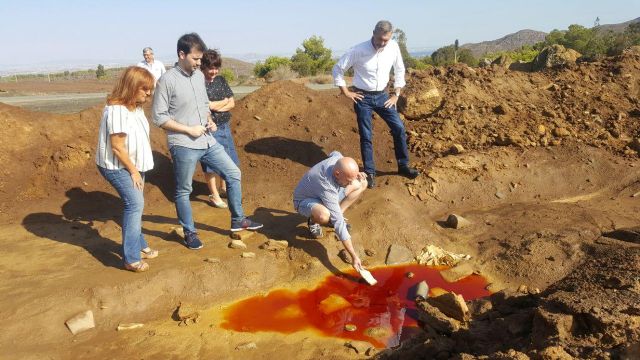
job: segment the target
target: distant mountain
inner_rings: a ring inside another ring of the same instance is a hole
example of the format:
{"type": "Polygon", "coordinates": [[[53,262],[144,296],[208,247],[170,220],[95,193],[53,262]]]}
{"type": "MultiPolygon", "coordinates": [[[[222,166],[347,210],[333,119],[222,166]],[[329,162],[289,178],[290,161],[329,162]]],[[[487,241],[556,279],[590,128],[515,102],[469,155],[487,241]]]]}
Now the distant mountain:
{"type": "Polygon", "coordinates": [[[508,51],[517,49],[525,45],[531,45],[544,40],[547,33],[533,30],[525,29],[505,36],[499,39],[490,41],[486,41],[478,43],[470,43],[460,46],[471,51],[475,57],[480,57],[486,53],[490,53],[502,51],[508,51]]]}
{"type": "Polygon", "coordinates": [[[615,24],[607,24],[599,26],[599,30],[618,32],[622,32],[630,25],[634,23],[639,23],[640,21],[640,17],[623,23],[615,24]]]}

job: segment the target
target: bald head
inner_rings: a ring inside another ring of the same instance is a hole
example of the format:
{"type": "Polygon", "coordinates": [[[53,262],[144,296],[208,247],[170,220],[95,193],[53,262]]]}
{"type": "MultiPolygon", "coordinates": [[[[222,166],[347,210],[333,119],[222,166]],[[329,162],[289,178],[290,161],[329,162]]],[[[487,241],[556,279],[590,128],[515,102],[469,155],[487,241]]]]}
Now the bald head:
{"type": "Polygon", "coordinates": [[[343,157],[336,162],[333,173],[338,182],[342,186],[348,186],[351,182],[357,178],[359,172],[359,168],[357,162],[353,158],[347,157],[343,157]]]}

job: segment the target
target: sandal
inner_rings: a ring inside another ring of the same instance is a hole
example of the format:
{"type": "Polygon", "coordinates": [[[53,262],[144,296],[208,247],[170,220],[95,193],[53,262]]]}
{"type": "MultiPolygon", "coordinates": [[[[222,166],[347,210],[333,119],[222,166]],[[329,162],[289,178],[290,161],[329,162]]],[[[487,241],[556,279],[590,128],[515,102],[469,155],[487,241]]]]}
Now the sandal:
{"type": "Polygon", "coordinates": [[[154,250],[148,247],[146,249],[142,249],[141,252],[141,258],[144,259],[152,259],[158,257],[159,253],[159,251],[158,250],[154,250]]]}
{"type": "Polygon", "coordinates": [[[144,272],[148,270],[149,270],[149,266],[146,262],[140,261],[137,262],[129,264],[125,263],[124,268],[127,270],[135,272],[144,272]]]}
{"type": "Polygon", "coordinates": [[[217,201],[214,200],[213,195],[209,195],[208,197],[208,201],[211,206],[218,208],[227,208],[228,206],[225,202],[221,200],[217,201]]]}

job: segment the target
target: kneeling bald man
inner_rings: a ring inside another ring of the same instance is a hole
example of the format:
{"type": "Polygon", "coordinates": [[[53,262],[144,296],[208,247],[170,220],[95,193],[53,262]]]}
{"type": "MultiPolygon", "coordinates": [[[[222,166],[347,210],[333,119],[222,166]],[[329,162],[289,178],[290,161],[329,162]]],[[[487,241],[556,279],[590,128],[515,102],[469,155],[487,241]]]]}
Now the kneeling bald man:
{"type": "Polygon", "coordinates": [[[354,158],[344,157],[339,151],[333,151],[328,158],[313,166],[302,178],[294,191],[293,200],[294,207],[298,213],[308,218],[309,231],[314,238],[319,238],[323,236],[322,225],[327,224],[332,224],[338,237],[351,257],[353,267],[357,270],[361,270],[361,262],[354,250],[349,231],[350,226],[346,223],[343,213],[364,191],[368,186],[365,172],[359,172],[359,168],[354,158]]]}

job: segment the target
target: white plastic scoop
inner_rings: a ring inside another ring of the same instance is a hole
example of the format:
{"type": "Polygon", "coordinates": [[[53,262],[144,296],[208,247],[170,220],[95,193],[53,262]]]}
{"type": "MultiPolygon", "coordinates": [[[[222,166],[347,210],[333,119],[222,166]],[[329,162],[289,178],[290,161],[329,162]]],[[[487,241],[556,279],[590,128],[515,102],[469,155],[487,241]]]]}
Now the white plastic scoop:
{"type": "Polygon", "coordinates": [[[369,285],[373,286],[377,284],[377,281],[372,275],[369,271],[361,267],[358,270],[358,271],[361,276],[369,285]]]}

